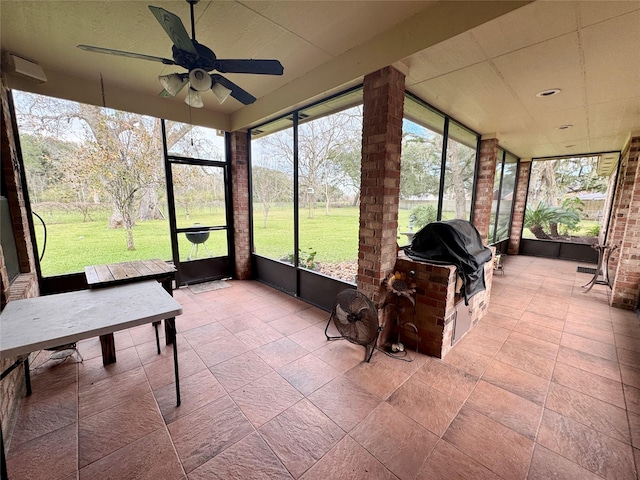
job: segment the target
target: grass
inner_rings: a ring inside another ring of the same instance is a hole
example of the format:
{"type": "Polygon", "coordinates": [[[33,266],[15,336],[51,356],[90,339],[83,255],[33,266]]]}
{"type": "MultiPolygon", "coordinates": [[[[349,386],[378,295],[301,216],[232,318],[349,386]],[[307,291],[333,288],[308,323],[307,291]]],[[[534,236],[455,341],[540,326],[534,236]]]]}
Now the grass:
{"type": "MultiPolygon", "coordinates": [[[[45,219],[48,234],[45,254],[41,262],[42,276],[51,276],[82,272],[83,266],[155,258],[168,260],[172,258],[168,220],[157,220],[138,222],[133,229],[135,251],[126,250],[126,230],[107,228],[111,211],[96,211],[91,213],[91,220],[83,223],[81,213],[65,211],[50,210],[37,212],[45,219]]],[[[319,206],[313,212],[313,218],[309,218],[309,209],[300,209],[300,247],[304,253],[316,251],[315,261],[325,263],[337,263],[357,260],[358,247],[359,207],[331,208],[329,216],[325,215],[324,206],[319,206]]],[[[262,227],[262,212],[259,205],[254,212],[254,233],[256,253],[275,259],[285,258],[293,253],[293,211],[291,205],[272,208],[265,228],[262,227]]],[[[197,223],[207,225],[224,223],[223,209],[192,209],[188,218],[183,212],[178,219],[179,226],[188,226],[197,223]]],[[[227,255],[226,231],[213,231],[205,245],[216,256],[227,255]]],[[[181,234],[178,241],[181,261],[187,260],[193,245],[181,234]]],[[[408,231],[409,210],[399,210],[399,231],[408,231]]],[[[41,252],[43,243],[43,230],[39,221],[34,218],[38,247],[41,252]]],[[[204,256],[207,252],[199,245],[198,258],[204,256]]],[[[400,244],[406,243],[406,236],[398,235],[400,244]]]]}
{"type": "MultiPolygon", "coordinates": [[[[588,231],[600,223],[594,220],[581,220],[576,230],[571,231],[571,237],[585,236],[589,236],[588,231]]],[[[522,238],[529,239],[534,239],[536,238],[527,227],[523,228],[522,238]]],[[[562,228],[559,229],[562,230],[562,228]]]]}

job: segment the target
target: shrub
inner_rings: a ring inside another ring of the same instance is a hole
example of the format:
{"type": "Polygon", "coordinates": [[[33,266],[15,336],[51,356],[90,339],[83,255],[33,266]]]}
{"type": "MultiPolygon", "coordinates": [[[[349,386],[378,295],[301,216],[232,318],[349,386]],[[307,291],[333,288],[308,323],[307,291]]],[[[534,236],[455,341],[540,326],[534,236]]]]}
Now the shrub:
{"type": "Polygon", "coordinates": [[[437,220],[437,211],[435,207],[431,205],[421,205],[416,207],[415,207],[410,211],[410,215],[409,217],[410,221],[413,220],[413,229],[418,230],[426,225],[437,220]]]}
{"type": "Polygon", "coordinates": [[[595,237],[599,236],[600,230],[600,226],[599,224],[595,224],[587,229],[585,233],[586,233],[587,236],[591,236],[595,237]]]}
{"type": "MultiPolygon", "coordinates": [[[[317,253],[312,247],[309,247],[307,252],[299,248],[298,253],[299,267],[304,268],[310,270],[314,270],[320,265],[315,260],[317,253]]],[[[295,259],[293,253],[290,253],[287,258],[289,263],[294,264],[295,259]]]]}

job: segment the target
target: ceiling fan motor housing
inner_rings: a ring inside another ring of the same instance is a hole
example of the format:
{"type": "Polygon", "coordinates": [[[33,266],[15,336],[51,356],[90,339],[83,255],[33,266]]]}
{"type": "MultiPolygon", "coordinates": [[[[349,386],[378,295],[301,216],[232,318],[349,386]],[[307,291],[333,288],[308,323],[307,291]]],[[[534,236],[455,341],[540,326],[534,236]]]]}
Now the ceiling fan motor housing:
{"type": "Polygon", "coordinates": [[[173,58],[174,62],[190,71],[195,68],[200,68],[208,72],[213,70],[215,67],[216,56],[212,50],[205,46],[200,44],[196,41],[192,41],[197,53],[197,56],[191,53],[177,48],[174,44],[172,47],[173,58]]]}

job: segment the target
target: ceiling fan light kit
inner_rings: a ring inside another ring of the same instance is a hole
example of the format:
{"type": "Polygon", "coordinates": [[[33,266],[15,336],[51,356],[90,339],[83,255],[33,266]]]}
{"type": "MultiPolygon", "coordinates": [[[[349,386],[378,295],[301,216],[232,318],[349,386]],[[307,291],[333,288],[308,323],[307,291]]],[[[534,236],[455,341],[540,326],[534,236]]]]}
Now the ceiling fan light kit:
{"type": "Polygon", "coordinates": [[[172,74],[159,76],[158,79],[165,90],[172,97],[177,95],[180,91],[187,83],[187,79],[182,77],[180,74],[174,73],[172,74]]]}
{"type": "Polygon", "coordinates": [[[200,92],[208,91],[211,88],[212,82],[211,78],[208,73],[204,70],[200,68],[197,68],[190,71],[189,76],[189,80],[191,88],[200,92]]]}
{"type": "Polygon", "coordinates": [[[224,102],[229,96],[232,92],[232,90],[226,87],[219,83],[215,83],[211,88],[211,89],[215,95],[217,97],[220,104],[224,103],[224,102]]]}
{"type": "Polygon", "coordinates": [[[233,59],[218,59],[212,50],[196,41],[194,7],[200,0],[186,0],[190,7],[192,37],[189,37],[180,17],[162,8],[149,5],[149,9],[165,31],[173,43],[172,50],[172,59],[87,45],[78,45],[78,48],[91,52],[115,55],[158,62],[168,65],[177,65],[186,69],[188,73],[174,73],[157,77],[164,89],[161,96],[175,96],[188,81],[190,85],[185,102],[192,107],[200,108],[204,106],[200,93],[211,89],[221,104],[230,96],[246,105],[253,103],[256,98],[236,84],[219,74],[213,74],[209,72],[275,75],[282,75],[284,70],[279,60],[233,59]]]}
{"type": "Polygon", "coordinates": [[[196,108],[202,108],[204,105],[200,92],[190,87],[185,98],[185,103],[191,107],[196,108]]]}

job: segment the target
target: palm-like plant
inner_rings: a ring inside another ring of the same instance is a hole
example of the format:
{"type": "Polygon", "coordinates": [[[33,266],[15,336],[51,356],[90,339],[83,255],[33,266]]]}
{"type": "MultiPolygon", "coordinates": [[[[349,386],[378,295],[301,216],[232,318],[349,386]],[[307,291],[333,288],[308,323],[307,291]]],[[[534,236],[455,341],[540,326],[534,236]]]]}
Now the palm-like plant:
{"type": "Polygon", "coordinates": [[[574,229],[580,221],[579,212],[578,208],[566,208],[565,205],[570,205],[565,202],[562,207],[556,207],[550,206],[543,202],[540,202],[535,209],[527,209],[525,213],[525,226],[539,239],[551,239],[552,237],[545,232],[545,227],[550,227],[553,235],[557,237],[557,225],[561,224],[566,226],[570,229],[574,229]]]}
{"type": "Polygon", "coordinates": [[[543,229],[557,218],[557,212],[555,208],[550,206],[543,202],[540,202],[535,209],[527,209],[525,213],[525,218],[524,225],[539,239],[552,239],[543,229]]]}

